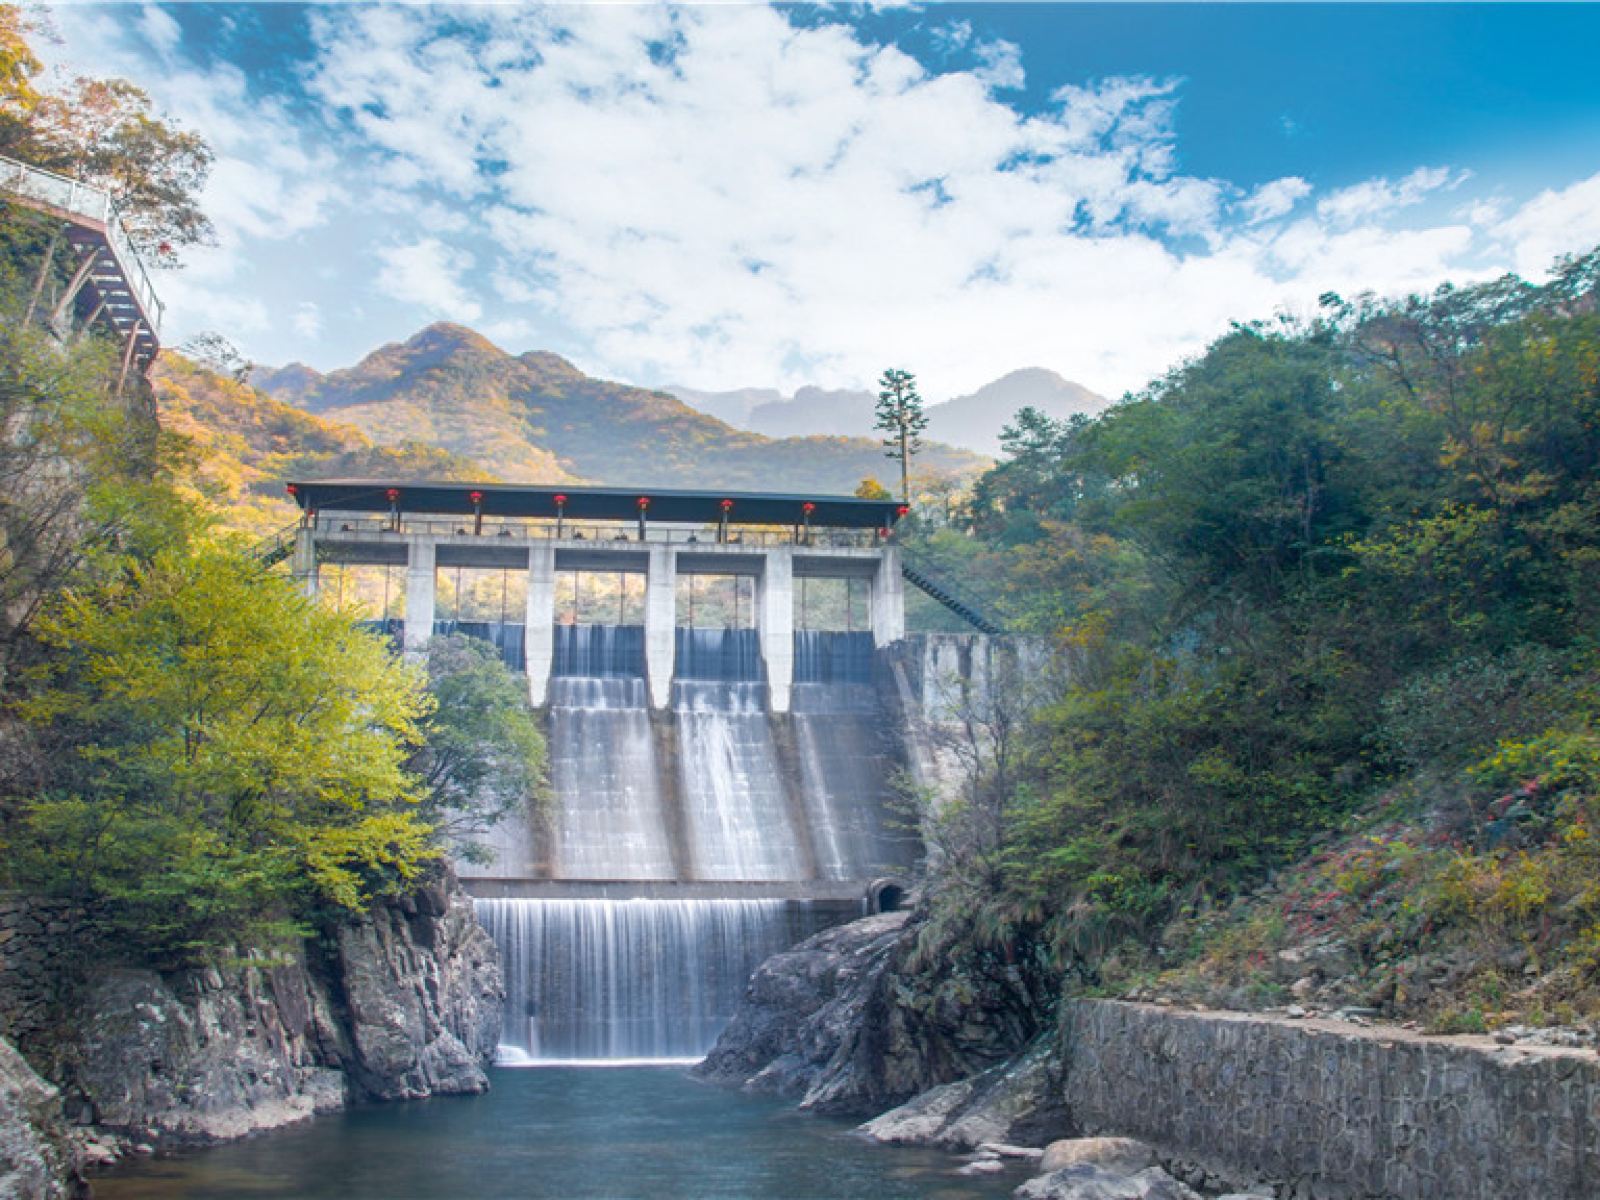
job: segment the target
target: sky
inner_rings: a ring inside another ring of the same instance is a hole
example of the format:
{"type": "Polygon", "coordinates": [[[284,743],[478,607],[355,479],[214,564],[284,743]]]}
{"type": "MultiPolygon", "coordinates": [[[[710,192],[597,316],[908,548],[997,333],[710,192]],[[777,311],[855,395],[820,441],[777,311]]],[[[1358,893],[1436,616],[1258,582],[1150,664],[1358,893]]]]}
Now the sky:
{"type": "Polygon", "coordinates": [[[470,325],[510,351],[555,350],[591,374],[654,387],[865,387],[889,365],[914,371],[930,401],[967,393],[1013,369],[1042,365],[1113,398],[1159,377],[1237,322],[1311,314],[1321,293],[1397,295],[1514,272],[1539,280],[1557,257],[1600,244],[1600,5],[928,4],[862,6],[110,4],[70,3],[52,7],[57,40],[42,49],[55,72],[124,76],[145,88],[166,115],[208,138],[218,157],[203,199],[219,237],[156,283],[168,306],[166,344],[217,330],[257,362],[339,368],[438,319],[470,325]]]}

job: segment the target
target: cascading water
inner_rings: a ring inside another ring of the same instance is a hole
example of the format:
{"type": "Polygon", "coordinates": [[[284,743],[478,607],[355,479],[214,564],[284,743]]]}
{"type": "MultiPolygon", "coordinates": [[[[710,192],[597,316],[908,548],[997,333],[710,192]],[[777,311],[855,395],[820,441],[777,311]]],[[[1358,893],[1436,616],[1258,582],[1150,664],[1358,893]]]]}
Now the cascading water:
{"type": "Polygon", "coordinates": [[[502,1046],[502,1059],[543,1061],[692,1058],[705,1054],[731,1015],[750,974],[762,960],[812,931],[804,907],[778,900],[479,899],[477,915],[501,949],[508,992],[502,1046]]]}
{"type": "Polygon", "coordinates": [[[680,787],[694,879],[721,881],[795,881],[810,877],[801,839],[803,830],[791,812],[766,711],[766,692],[753,630],[679,629],[679,648],[687,652],[672,692],[679,739],[680,787]]]}
{"type": "Polygon", "coordinates": [[[554,670],[550,685],[550,780],[556,803],[550,874],[559,879],[620,880],[663,880],[675,877],[643,676],[643,630],[635,626],[570,625],[557,627],[554,670]]]}
{"type": "Polygon", "coordinates": [[[806,815],[819,877],[830,880],[860,880],[904,869],[915,859],[916,841],[909,831],[892,828],[891,765],[881,726],[879,705],[872,687],[873,642],[871,633],[800,631],[795,634],[795,681],[791,704],[806,815]]]}

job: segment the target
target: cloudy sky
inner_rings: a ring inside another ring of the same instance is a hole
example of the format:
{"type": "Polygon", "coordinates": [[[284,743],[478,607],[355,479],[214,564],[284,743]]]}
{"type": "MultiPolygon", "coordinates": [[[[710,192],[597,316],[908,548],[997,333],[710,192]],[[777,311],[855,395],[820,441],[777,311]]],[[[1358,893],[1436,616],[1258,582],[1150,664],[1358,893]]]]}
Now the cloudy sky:
{"type": "Polygon", "coordinates": [[[220,241],[158,284],[169,305],[168,343],[215,328],[260,362],[341,366],[438,318],[470,324],[510,350],[553,349],[592,373],[634,382],[702,387],[864,385],[890,364],[916,371],[930,399],[963,393],[1015,367],[1044,365],[1111,396],[1143,384],[1238,320],[1309,311],[1322,291],[1398,293],[1515,270],[1537,279],[1556,256],[1600,244],[1600,6],[921,5],[874,7],[723,5],[185,5],[56,5],[55,70],[124,75],[145,87],[169,115],[209,137],[219,159],[205,199],[220,241]]]}

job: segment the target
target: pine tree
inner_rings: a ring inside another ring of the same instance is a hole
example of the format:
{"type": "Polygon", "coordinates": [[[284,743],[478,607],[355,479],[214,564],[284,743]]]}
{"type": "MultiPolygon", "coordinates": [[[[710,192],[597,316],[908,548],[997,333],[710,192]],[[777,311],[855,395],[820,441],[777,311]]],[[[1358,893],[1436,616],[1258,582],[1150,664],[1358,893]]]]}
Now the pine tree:
{"type": "Polygon", "coordinates": [[[911,457],[922,449],[920,436],[928,424],[914,376],[906,371],[892,368],[885,371],[879,382],[880,391],[876,411],[875,428],[886,435],[883,441],[887,456],[901,465],[902,502],[910,504],[909,475],[911,457]]]}

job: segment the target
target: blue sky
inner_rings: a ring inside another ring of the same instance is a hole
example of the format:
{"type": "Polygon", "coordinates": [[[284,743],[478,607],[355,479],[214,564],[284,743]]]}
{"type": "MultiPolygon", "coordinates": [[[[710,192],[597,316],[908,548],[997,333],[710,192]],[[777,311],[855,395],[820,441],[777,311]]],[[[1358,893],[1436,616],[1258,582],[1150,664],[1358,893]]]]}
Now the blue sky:
{"type": "Polygon", "coordinates": [[[221,240],[160,284],[170,303],[168,341],[216,328],[261,362],[340,366],[437,318],[471,324],[511,350],[555,349],[596,375],[699,387],[864,385],[891,362],[916,370],[930,398],[961,394],[1017,366],[1045,365],[1110,395],[1140,386],[1238,320],[1308,312],[1322,291],[1398,293],[1515,270],[1537,277],[1555,256],[1600,244],[1600,5],[917,5],[884,7],[237,5],[58,6],[57,68],[127,75],[219,151],[208,200],[221,240]]]}

